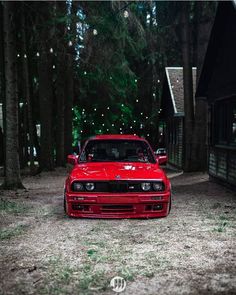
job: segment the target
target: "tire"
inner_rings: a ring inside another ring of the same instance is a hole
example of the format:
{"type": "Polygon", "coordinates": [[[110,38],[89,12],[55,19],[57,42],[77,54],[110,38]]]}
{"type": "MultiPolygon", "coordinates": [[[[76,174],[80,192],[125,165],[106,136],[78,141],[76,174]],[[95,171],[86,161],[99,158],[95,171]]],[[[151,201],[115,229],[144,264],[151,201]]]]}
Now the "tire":
{"type": "Polygon", "coordinates": [[[170,200],[168,208],[168,215],[170,213],[172,204],[172,198],[170,194],[170,200]]]}
{"type": "Polygon", "coordinates": [[[64,193],[64,211],[67,215],[66,201],[66,197],[64,193]]]}

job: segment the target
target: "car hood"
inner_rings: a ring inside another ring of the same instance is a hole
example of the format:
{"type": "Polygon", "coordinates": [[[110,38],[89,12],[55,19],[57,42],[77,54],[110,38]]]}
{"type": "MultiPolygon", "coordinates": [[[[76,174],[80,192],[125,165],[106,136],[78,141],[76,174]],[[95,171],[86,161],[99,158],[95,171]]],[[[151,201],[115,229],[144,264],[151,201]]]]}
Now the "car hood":
{"type": "Polygon", "coordinates": [[[155,179],[167,179],[163,171],[158,164],[136,163],[116,163],[112,162],[106,163],[92,163],[80,164],[76,165],[72,171],[70,176],[72,181],[77,179],[82,180],[113,180],[129,180],[150,179],[148,180],[155,179]]]}

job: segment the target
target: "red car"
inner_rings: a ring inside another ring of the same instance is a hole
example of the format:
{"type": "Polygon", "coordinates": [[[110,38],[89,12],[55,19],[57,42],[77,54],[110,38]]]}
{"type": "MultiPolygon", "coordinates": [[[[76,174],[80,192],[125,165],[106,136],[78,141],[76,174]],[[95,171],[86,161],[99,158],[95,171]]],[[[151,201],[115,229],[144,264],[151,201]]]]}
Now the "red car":
{"type": "Polygon", "coordinates": [[[68,216],[75,217],[118,218],[139,218],[162,217],[167,216],[170,211],[171,205],[171,187],[170,182],[164,172],[160,167],[150,146],[146,140],[137,136],[131,135],[98,135],[89,139],[85,144],[79,157],[71,155],[68,156],[68,161],[75,166],[66,180],[65,186],[64,203],[65,211],[68,216]]]}

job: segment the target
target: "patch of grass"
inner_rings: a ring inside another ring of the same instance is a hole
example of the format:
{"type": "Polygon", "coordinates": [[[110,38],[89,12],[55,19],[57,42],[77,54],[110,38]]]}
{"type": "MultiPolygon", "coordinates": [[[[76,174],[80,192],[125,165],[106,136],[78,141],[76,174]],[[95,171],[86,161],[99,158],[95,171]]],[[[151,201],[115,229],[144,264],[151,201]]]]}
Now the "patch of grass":
{"type": "Polygon", "coordinates": [[[15,214],[24,213],[28,211],[29,210],[29,206],[27,206],[23,203],[16,202],[7,200],[5,200],[1,198],[0,201],[0,212],[11,213],[15,214]]]}
{"type": "Polygon", "coordinates": [[[0,230],[0,240],[10,239],[11,238],[19,235],[23,233],[27,227],[26,225],[20,225],[13,228],[9,228],[3,229],[0,230]]]}
{"type": "Polygon", "coordinates": [[[213,231],[221,233],[226,231],[226,227],[229,225],[228,221],[224,220],[223,219],[213,231]]]}
{"type": "MultiPolygon", "coordinates": [[[[40,294],[57,295],[67,294],[71,294],[71,290],[77,290],[77,294],[94,294],[94,291],[102,291],[106,290],[109,285],[108,278],[104,271],[100,270],[95,270],[94,266],[92,261],[84,263],[77,267],[71,266],[67,263],[63,261],[60,257],[54,257],[49,260],[47,267],[48,271],[46,280],[43,283],[43,285],[40,291],[40,294]]],[[[96,253],[88,250],[89,255],[93,255],[96,253]]]]}

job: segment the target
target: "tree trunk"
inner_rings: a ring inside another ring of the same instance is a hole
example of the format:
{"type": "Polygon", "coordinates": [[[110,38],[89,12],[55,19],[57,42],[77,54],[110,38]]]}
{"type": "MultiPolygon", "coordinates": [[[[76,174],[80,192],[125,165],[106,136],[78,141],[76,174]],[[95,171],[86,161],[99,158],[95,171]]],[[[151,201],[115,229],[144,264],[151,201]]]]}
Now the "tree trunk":
{"type": "Polygon", "coordinates": [[[40,163],[40,169],[42,170],[49,171],[54,169],[53,146],[53,142],[52,121],[53,93],[51,77],[51,72],[52,67],[49,61],[48,55],[46,51],[47,48],[43,48],[43,52],[40,54],[39,69],[39,91],[40,109],[41,135],[41,140],[40,163]]]}
{"type": "Polygon", "coordinates": [[[70,54],[67,57],[67,69],[66,74],[67,84],[66,91],[65,112],[65,119],[66,117],[65,124],[65,139],[64,137],[65,143],[65,157],[69,154],[73,153],[72,152],[72,119],[73,115],[72,111],[73,103],[74,92],[73,65],[73,56],[74,55],[70,54]]]}
{"type": "MultiPolygon", "coordinates": [[[[24,81],[25,97],[27,105],[26,107],[27,113],[28,122],[29,140],[30,154],[29,152],[30,168],[31,174],[34,174],[34,143],[33,136],[34,128],[33,124],[32,107],[30,94],[29,73],[29,67],[28,63],[29,57],[27,48],[26,43],[26,36],[25,32],[26,28],[25,23],[25,16],[23,6],[22,9],[21,17],[22,33],[22,48],[24,56],[23,61],[23,73],[24,81]]],[[[28,145],[27,148],[26,152],[28,153],[28,145]]]]}
{"type": "Polygon", "coordinates": [[[182,28],[182,46],[183,68],[184,92],[184,110],[185,114],[184,125],[184,154],[183,161],[184,161],[183,165],[184,171],[192,171],[192,137],[194,122],[194,115],[193,92],[193,88],[192,67],[191,62],[190,39],[190,35],[189,12],[189,3],[185,1],[182,5],[182,12],[181,16],[182,28]]]}
{"type": "MultiPolygon", "coordinates": [[[[64,140],[65,132],[64,128],[65,124],[65,116],[64,118],[65,112],[65,90],[66,86],[65,73],[65,67],[66,65],[65,60],[65,55],[63,52],[59,52],[57,56],[58,57],[57,70],[56,91],[56,97],[57,111],[56,116],[57,114],[56,135],[56,166],[65,166],[65,151],[64,140]]],[[[59,46],[59,51],[63,51],[63,46],[59,46]]]]}
{"type": "Polygon", "coordinates": [[[1,1],[0,6],[0,55],[0,101],[2,104],[2,123],[3,123],[0,127],[0,166],[4,165],[4,171],[5,169],[5,142],[4,138],[5,122],[5,82],[4,75],[5,77],[4,70],[4,41],[3,22],[3,4],[1,1]]]}
{"type": "Polygon", "coordinates": [[[16,93],[17,84],[16,81],[16,54],[15,49],[16,43],[15,34],[16,30],[15,25],[15,17],[14,13],[16,4],[13,2],[4,2],[4,7],[3,11],[4,17],[4,39],[5,67],[6,91],[6,173],[3,185],[4,188],[8,189],[12,189],[23,188],[20,176],[19,156],[18,131],[18,101],[16,93]]]}

